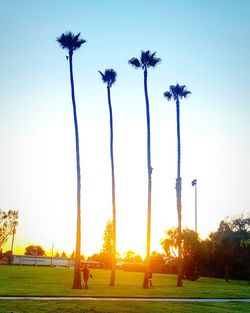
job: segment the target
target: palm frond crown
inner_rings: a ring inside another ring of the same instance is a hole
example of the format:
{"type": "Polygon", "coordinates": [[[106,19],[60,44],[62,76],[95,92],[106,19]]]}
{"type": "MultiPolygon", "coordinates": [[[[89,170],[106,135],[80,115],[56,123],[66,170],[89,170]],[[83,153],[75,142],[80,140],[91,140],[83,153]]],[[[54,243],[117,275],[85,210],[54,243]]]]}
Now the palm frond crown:
{"type": "Polygon", "coordinates": [[[168,101],[170,101],[172,97],[171,93],[167,91],[165,92],[164,93],[164,97],[167,98],[168,101]]]}
{"type": "Polygon", "coordinates": [[[139,67],[140,69],[141,65],[140,61],[136,58],[132,57],[134,58],[131,58],[128,62],[129,64],[133,66],[133,67],[138,69],[139,67]]]}
{"type": "Polygon", "coordinates": [[[68,51],[72,53],[77,49],[81,47],[81,45],[85,43],[86,41],[86,40],[79,38],[81,33],[79,33],[76,35],[69,31],[70,32],[62,33],[62,35],[56,39],[57,41],[63,49],[68,49],[68,51]]]}
{"type": "Polygon", "coordinates": [[[141,51],[141,63],[144,69],[150,67],[154,67],[159,63],[161,62],[161,59],[156,57],[155,58],[156,52],[151,53],[148,49],[147,51],[141,51]]]}
{"type": "Polygon", "coordinates": [[[103,73],[99,71],[100,75],[101,74],[103,82],[108,84],[110,87],[115,83],[117,74],[113,69],[106,69],[104,73],[103,75],[103,73]]]}
{"type": "Polygon", "coordinates": [[[171,85],[168,92],[165,92],[164,95],[168,100],[171,100],[172,97],[175,100],[183,98],[186,98],[188,94],[191,94],[191,92],[187,90],[185,85],[181,85],[177,84],[175,85],[171,85]]]}
{"type": "Polygon", "coordinates": [[[141,60],[141,64],[145,66],[148,62],[150,57],[150,51],[148,50],[146,51],[141,51],[141,55],[140,60],[141,60]]]}

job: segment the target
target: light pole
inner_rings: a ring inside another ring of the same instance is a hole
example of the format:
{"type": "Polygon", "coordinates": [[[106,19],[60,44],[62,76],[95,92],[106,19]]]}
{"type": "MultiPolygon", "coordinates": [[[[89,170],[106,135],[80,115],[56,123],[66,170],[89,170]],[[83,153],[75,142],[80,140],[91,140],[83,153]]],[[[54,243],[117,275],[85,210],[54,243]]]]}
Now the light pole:
{"type": "Polygon", "coordinates": [[[192,186],[196,187],[195,188],[195,231],[197,234],[197,179],[195,179],[191,182],[192,186]]]}
{"type": "Polygon", "coordinates": [[[36,248],[35,252],[36,250],[35,260],[35,264],[37,267],[37,252],[38,246],[36,244],[35,250],[36,248]]]}
{"type": "Polygon", "coordinates": [[[51,267],[53,264],[52,265],[53,260],[53,255],[54,247],[54,243],[52,243],[51,256],[51,267]]]}

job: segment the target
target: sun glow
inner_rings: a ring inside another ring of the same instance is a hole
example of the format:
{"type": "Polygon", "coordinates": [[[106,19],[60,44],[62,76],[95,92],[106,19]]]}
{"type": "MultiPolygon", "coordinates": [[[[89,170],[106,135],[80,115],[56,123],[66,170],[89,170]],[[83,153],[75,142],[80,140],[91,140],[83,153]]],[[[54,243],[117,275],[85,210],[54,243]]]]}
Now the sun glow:
{"type": "MultiPolygon", "coordinates": [[[[14,252],[23,253],[25,247],[29,244],[41,244],[50,256],[52,244],[54,243],[54,251],[72,253],[75,249],[76,205],[76,177],[73,131],[69,133],[64,125],[60,124],[42,133],[25,136],[18,143],[14,141],[8,143],[8,151],[13,155],[17,144],[25,154],[20,153],[18,168],[12,170],[8,175],[13,174],[17,171],[22,171],[23,178],[33,167],[33,171],[26,181],[14,182],[19,185],[19,193],[13,206],[20,209],[20,220],[16,235],[14,252]],[[26,158],[27,154],[33,156],[28,163],[26,158]],[[25,197],[29,200],[24,202],[25,197]],[[32,189],[32,193],[27,192],[32,189]]],[[[116,128],[122,142],[117,142],[115,154],[116,165],[117,233],[117,251],[121,254],[131,249],[144,257],[146,250],[147,200],[147,173],[145,167],[145,146],[137,138],[143,136],[143,132],[137,131],[134,136],[131,129],[126,132],[122,125],[116,128]],[[131,139],[128,150],[125,143],[128,135],[131,139]]],[[[106,222],[112,218],[111,193],[111,178],[108,145],[108,131],[101,134],[96,127],[96,123],[89,121],[84,126],[90,130],[91,136],[79,136],[83,139],[80,146],[85,148],[81,155],[82,167],[82,254],[88,256],[101,250],[106,222]]],[[[166,229],[176,225],[177,220],[174,183],[175,167],[169,167],[169,163],[175,164],[174,156],[168,158],[168,164],[166,164],[167,147],[155,147],[153,164],[155,164],[153,174],[151,244],[151,251],[162,251],[160,241],[163,237],[166,229]],[[164,173],[170,173],[167,177],[164,173]]],[[[188,203],[189,207],[193,207],[192,190],[190,185],[189,189],[184,186],[183,193],[184,203],[188,203]]],[[[189,213],[186,217],[187,208],[184,204],[183,213],[185,220],[190,220],[191,229],[193,220],[189,213]]],[[[159,126],[156,136],[160,136],[162,130],[159,126]]],[[[176,142],[172,141],[173,147],[176,142]]],[[[67,123],[71,123],[70,118],[67,123]]],[[[7,243],[6,247],[11,244],[7,243]]]]}
{"type": "MultiPolygon", "coordinates": [[[[10,155],[14,155],[18,145],[20,152],[18,162],[15,167],[5,169],[8,180],[18,192],[11,206],[20,209],[20,220],[15,240],[14,252],[23,253],[25,247],[29,244],[40,244],[50,256],[52,244],[54,243],[54,251],[65,252],[70,255],[75,249],[76,209],[76,175],[74,145],[74,133],[65,127],[65,123],[72,126],[70,117],[64,124],[55,125],[51,128],[47,128],[45,132],[26,135],[17,141],[6,142],[6,149],[10,155]],[[20,181],[15,179],[17,173],[26,180],[20,181]],[[33,156],[27,161],[27,155],[33,156]]],[[[144,257],[146,252],[147,196],[146,148],[144,143],[140,141],[144,133],[136,123],[137,132],[131,128],[127,131],[122,123],[116,127],[117,137],[121,138],[116,143],[115,155],[117,215],[117,251],[121,254],[131,249],[144,257]],[[131,140],[127,140],[128,135],[131,140]]],[[[108,145],[109,135],[106,125],[100,121],[94,122],[90,120],[83,126],[88,129],[91,136],[81,135],[82,195],[82,252],[86,257],[102,250],[103,234],[107,221],[112,219],[111,190],[111,175],[108,145]],[[100,134],[99,127],[106,129],[100,134]]],[[[175,179],[175,155],[169,155],[168,151],[175,148],[175,139],[168,141],[168,146],[160,145],[155,145],[153,156],[152,222],[151,227],[151,251],[162,251],[160,241],[164,236],[164,230],[177,225],[176,202],[174,185],[175,179]]],[[[187,177],[183,182],[183,227],[194,228],[194,194],[191,184],[194,161],[190,162],[189,171],[183,171],[183,177],[187,177]]],[[[204,238],[212,228],[204,226],[200,227],[200,220],[205,213],[198,213],[198,229],[204,238]]],[[[164,126],[159,125],[151,140],[156,144],[162,133],[168,133],[164,126]]],[[[188,138],[190,147],[193,141],[188,138]]],[[[187,161],[184,157],[184,168],[187,161]]],[[[203,200],[198,199],[200,206],[203,200]]],[[[5,247],[11,246],[9,241],[5,247]]]]}

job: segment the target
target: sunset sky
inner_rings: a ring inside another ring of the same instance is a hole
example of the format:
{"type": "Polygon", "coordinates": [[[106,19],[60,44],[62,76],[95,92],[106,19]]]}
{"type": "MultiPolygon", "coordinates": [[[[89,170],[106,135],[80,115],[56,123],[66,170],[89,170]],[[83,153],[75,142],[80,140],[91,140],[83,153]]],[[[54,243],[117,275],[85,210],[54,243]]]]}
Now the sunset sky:
{"type": "Polygon", "coordinates": [[[2,1],[0,15],[1,56],[0,61],[0,206],[1,210],[18,209],[21,215],[17,231],[14,252],[23,254],[26,244],[40,244],[49,252],[53,242],[55,251],[71,253],[75,248],[76,204],[76,172],[74,127],[70,91],[69,70],[65,52],[58,45],[56,38],[66,31],[81,32],[81,37],[88,41],[74,55],[74,75],[79,129],[82,178],[82,254],[87,255],[100,251],[105,224],[112,217],[111,196],[111,176],[109,152],[109,117],[106,90],[98,72],[110,67],[117,71],[117,81],[111,89],[114,124],[114,150],[117,194],[117,248],[120,253],[130,249],[145,256],[147,202],[146,120],[142,71],[133,69],[128,63],[129,58],[139,57],[141,50],[157,51],[157,56],[163,60],[155,69],[149,70],[148,85],[151,115],[153,183],[152,192],[152,250],[161,251],[160,240],[164,235],[164,230],[177,225],[175,185],[176,171],[176,119],[175,104],[163,98],[163,93],[174,83],[185,84],[193,94],[181,103],[181,120],[183,203],[183,227],[194,229],[194,187],[190,186],[193,179],[198,179],[198,231],[203,239],[212,231],[216,230],[221,219],[250,211],[249,179],[250,175],[250,101],[248,95],[250,87],[250,4],[248,0],[173,0],[86,1],[46,0],[40,1],[24,0],[2,1]]]}

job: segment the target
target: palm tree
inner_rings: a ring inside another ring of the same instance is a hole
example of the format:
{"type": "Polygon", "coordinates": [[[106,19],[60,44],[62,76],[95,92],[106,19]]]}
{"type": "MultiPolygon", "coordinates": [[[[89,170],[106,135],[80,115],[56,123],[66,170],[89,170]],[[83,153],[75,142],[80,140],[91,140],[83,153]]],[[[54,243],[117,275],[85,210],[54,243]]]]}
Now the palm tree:
{"type": "Polygon", "coordinates": [[[112,184],[112,206],[113,220],[112,227],[113,225],[112,236],[112,251],[112,265],[110,282],[110,286],[114,286],[115,284],[115,280],[116,258],[116,212],[115,191],[115,177],[114,166],[113,145],[113,118],[111,100],[110,89],[114,83],[115,83],[117,74],[116,73],[113,69],[106,69],[104,73],[103,75],[103,73],[99,71],[102,77],[102,81],[107,84],[107,92],[109,109],[110,123],[110,156],[111,162],[112,184]]]}
{"type": "Polygon", "coordinates": [[[188,94],[191,94],[191,92],[187,90],[185,85],[181,86],[178,84],[174,85],[171,85],[169,91],[165,92],[164,95],[169,101],[172,99],[176,102],[177,127],[177,168],[176,191],[177,204],[178,222],[178,269],[177,286],[183,286],[182,279],[182,227],[181,223],[182,219],[181,213],[182,209],[181,200],[181,177],[180,173],[181,167],[181,153],[180,130],[180,116],[179,99],[186,98],[188,94]]]}
{"type": "Polygon", "coordinates": [[[74,86],[73,71],[73,55],[74,51],[80,48],[82,44],[83,44],[87,41],[79,38],[81,33],[79,33],[76,35],[70,32],[66,32],[61,35],[57,40],[61,47],[68,50],[68,56],[65,57],[69,60],[70,77],[71,89],[71,93],[73,109],[74,124],[75,132],[76,153],[77,181],[77,216],[76,239],[76,253],[74,270],[73,289],[82,289],[81,282],[80,262],[81,248],[81,180],[80,163],[79,140],[78,127],[76,107],[75,98],[74,86]]]}
{"type": "Polygon", "coordinates": [[[148,185],[148,196],[147,219],[147,245],[146,250],[145,269],[143,285],[143,288],[149,288],[149,262],[150,258],[151,224],[151,195],[152,181],[151,177],[152,173],[151,158],[151,147],[150,124],[150,117],[149,102],[147,86],[147,82],[148,68],[156,66],[161,60],[160,58],[155,58],[156,52],[152,53],[148,50],[149,51],[142,51],[141,54],[140,60],[136,58],[133,58],[128,61],[130,65],[137,69],[142,68],[144,75],[144,87],[146,107],[147,132],[147,151],[148,185]]]}

